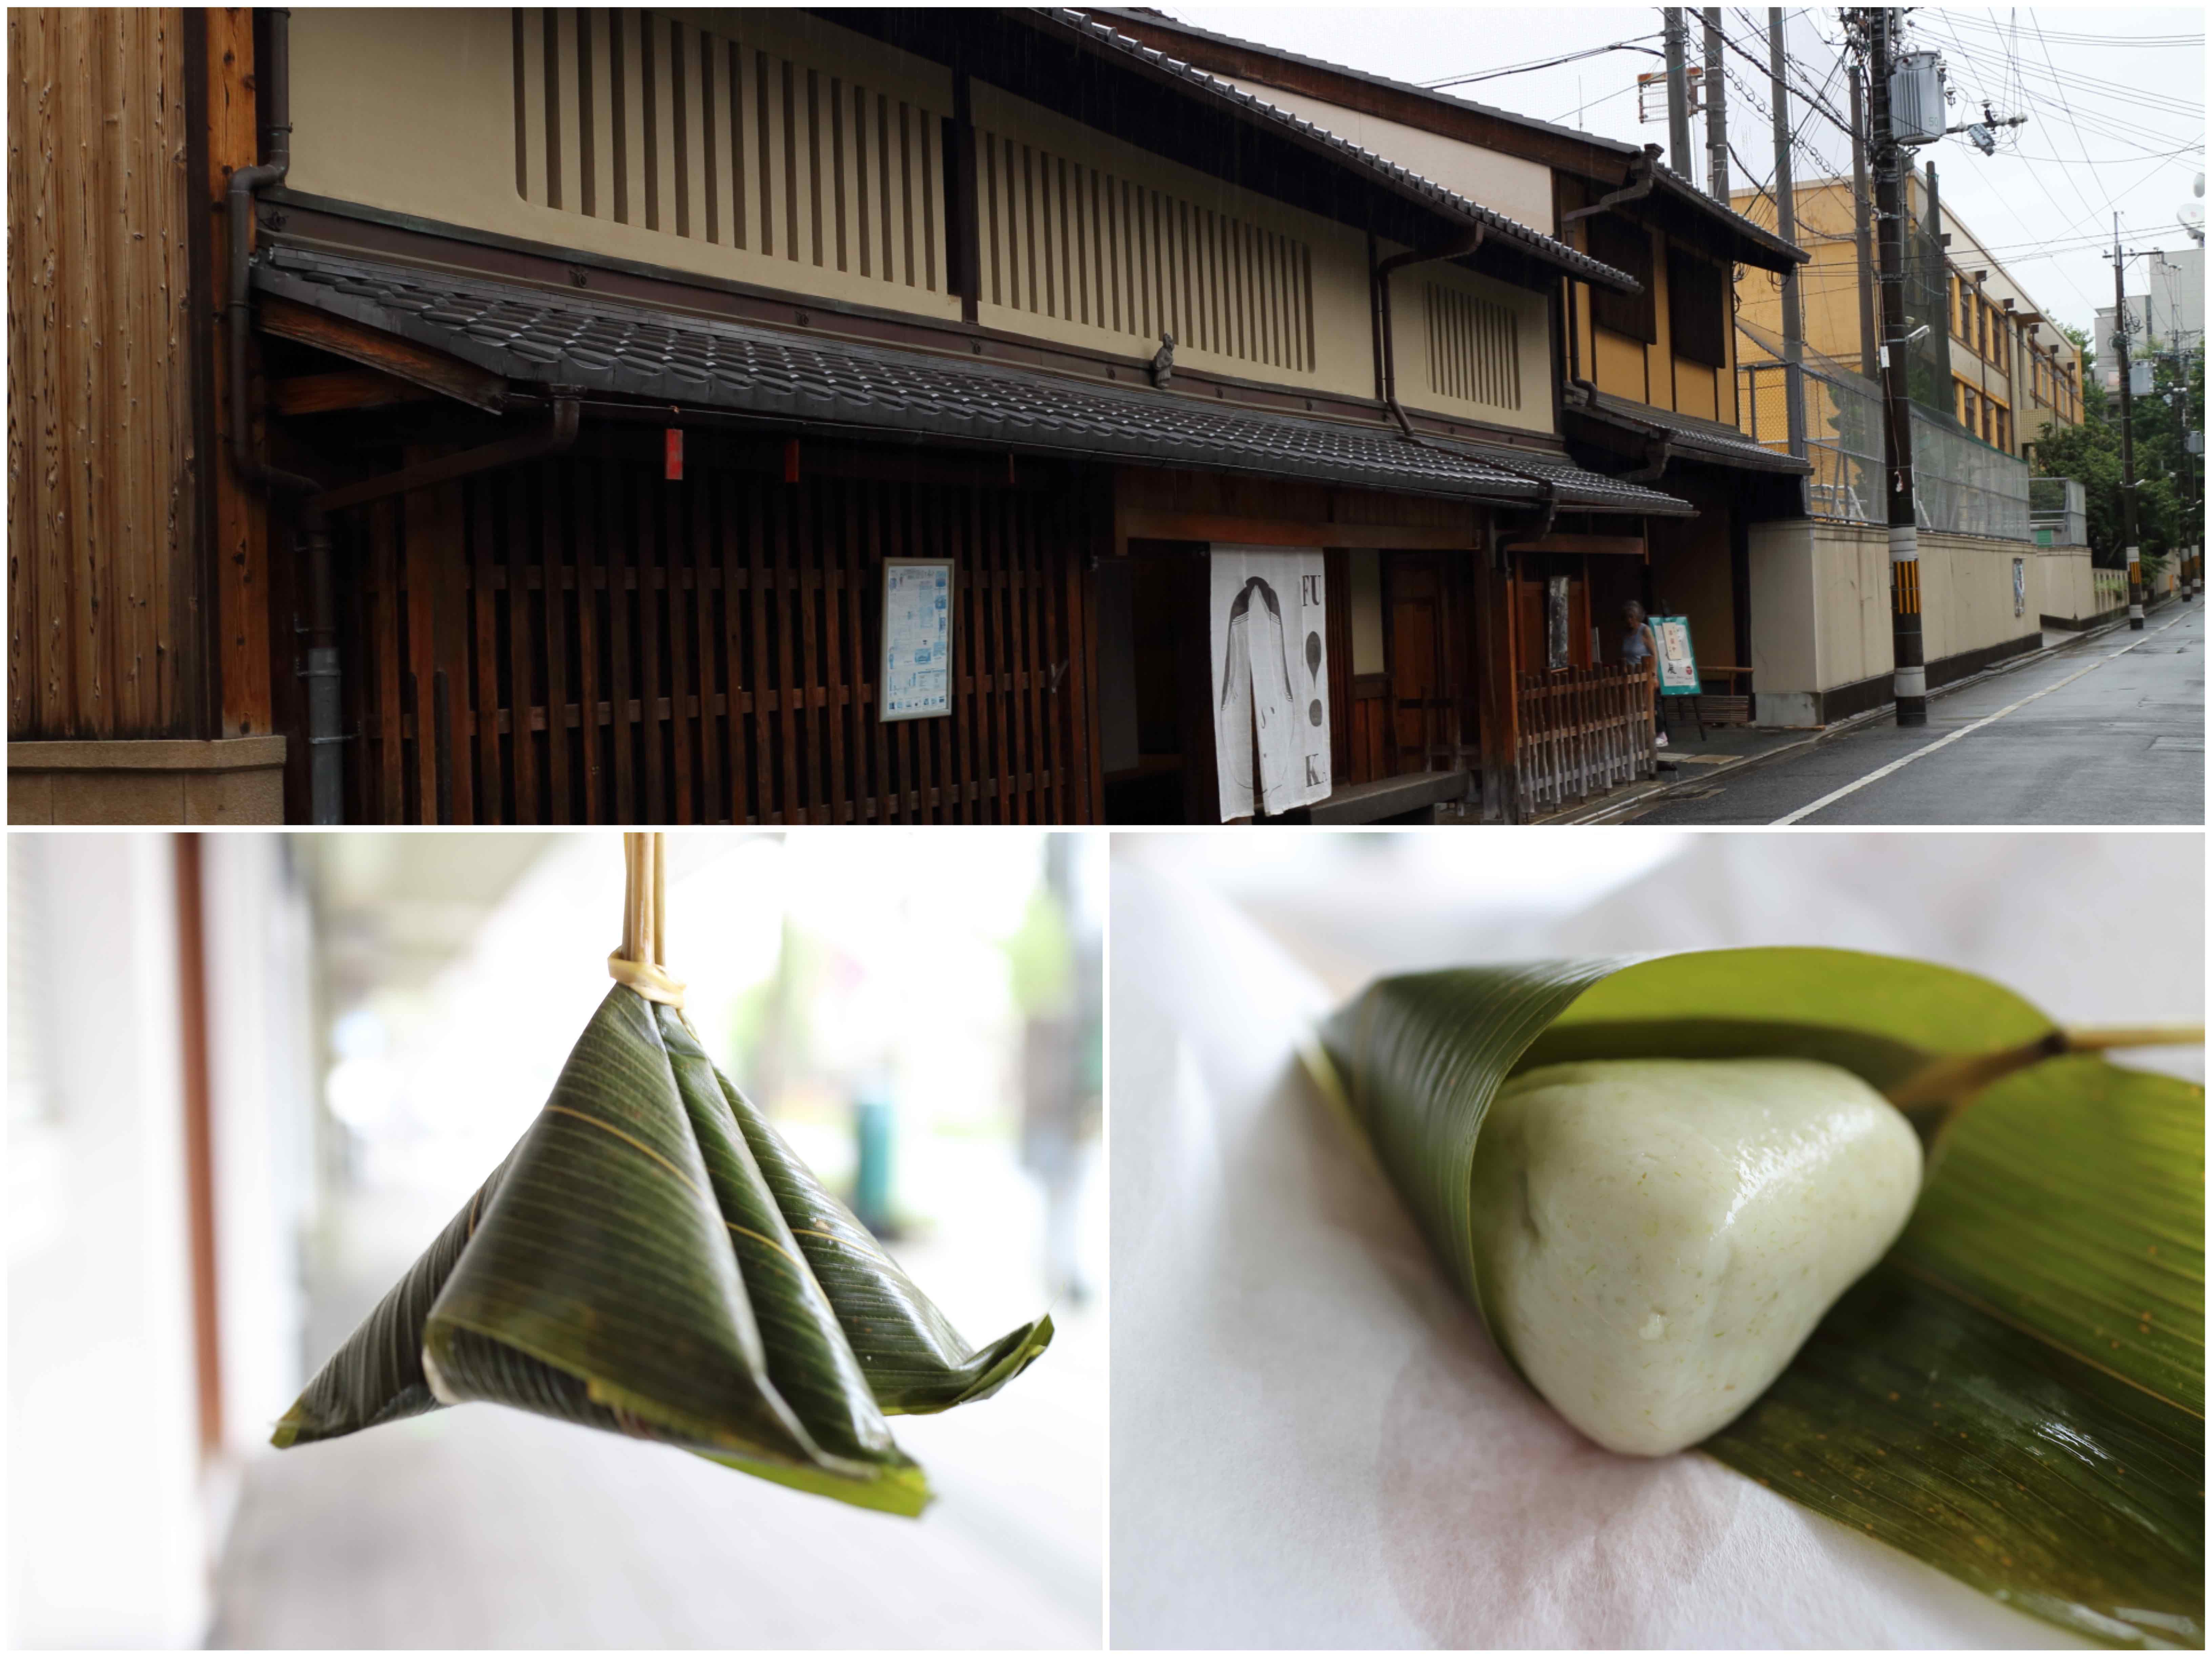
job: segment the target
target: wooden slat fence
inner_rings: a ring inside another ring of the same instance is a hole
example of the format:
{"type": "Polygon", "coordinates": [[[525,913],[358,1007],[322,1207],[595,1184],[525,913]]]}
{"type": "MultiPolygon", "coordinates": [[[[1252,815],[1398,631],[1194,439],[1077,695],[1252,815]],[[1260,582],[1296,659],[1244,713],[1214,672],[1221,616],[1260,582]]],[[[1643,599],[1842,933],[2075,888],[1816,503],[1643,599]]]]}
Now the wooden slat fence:
{"type": "Polygon", "coordinates": [[[1517,799],[1523,820],[1656,772],[1656,733],[1652,716],[1652,677],[1650,670],[1616,664],[1521,675],[1518,691],[1518,741],[1516,761],[1517,799]]]}
{"type": "Polygon", "coordinates": [[[343,526],[349,821],[481,823],[1066,822],[1091,820],[1077,540],[1062,497],[1046,491],[824,477],[790,484],[752,472],[695,465],[679,484],[632,461],[574,454],[463,481],[362,510],[343,526]],[[951,716],[883,724],[876,716],[883,561],[894,556],[955,558],[954,705],[951,716]]]}

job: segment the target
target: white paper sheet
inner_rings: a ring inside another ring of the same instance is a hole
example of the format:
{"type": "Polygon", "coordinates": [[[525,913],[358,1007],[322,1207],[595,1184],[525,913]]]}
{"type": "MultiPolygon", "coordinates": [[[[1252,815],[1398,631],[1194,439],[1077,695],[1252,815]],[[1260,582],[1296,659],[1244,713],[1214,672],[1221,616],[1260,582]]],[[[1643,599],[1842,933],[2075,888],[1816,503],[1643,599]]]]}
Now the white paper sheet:
{"type": "Polygon", "coordinates": [[[1321,551],[1216,546],[1211,551],[1212,689],[1223,821],[1251,815],[1256,806],[1277,814],[1325,798],[1332,789],[1326,643],[1324,561],[1321,551]],[[1255,736],[1259,796],[1255,794],[1255,736]]]}
{"type": "MultiPolygon", "coordinates": [[[[1695,1454],[1651,1460],[1614,1457],[1577,1436],[1509,1370],[1448,1283],[1398,1201],[1310,1092],[1291,1056],[1305,1021],[1373,972],[1472,960],[1771,943],[1821,943],[1917,955],[1990,974],[2070,1021],[2199,1016],[2203,1003],[2203,848],[2198,836],[1696,836],[1673,861],[1638,869],[1650,843],[1620,847],[1624,886],[1592,900],[1594,852],[1523,851],[1526,881],[1510,880],[1520,838],[1430,831],[1412,867],[1381,837],[1304,837],[1238,867],[1194,836],[1117,837],[1112,964],[1114,1267],[1112,1640],[1125,1647],[2059,1647],[2079,1643],[1907,1557],[1848,1531],[1695,1454]],[[1489,867],[1455,878],[1448,834],[1461,859],[1489,867]]],[[[2201,1053],[2162,1061],[2201,1076],[2201,1053]]]]}
{"type": "Polygon", "coordinates": [[[950,714],[950,602],[954,567],[951,560],[887,560],[884,576],[881,719],[885,722],[950,714]]]}

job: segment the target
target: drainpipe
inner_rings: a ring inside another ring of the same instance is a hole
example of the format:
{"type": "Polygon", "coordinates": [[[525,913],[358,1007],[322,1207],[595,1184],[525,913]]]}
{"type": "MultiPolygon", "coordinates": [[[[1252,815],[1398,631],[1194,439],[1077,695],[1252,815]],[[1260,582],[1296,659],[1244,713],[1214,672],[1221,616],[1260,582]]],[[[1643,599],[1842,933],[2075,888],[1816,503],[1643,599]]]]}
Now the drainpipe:
{"type": "MultiPolygon", "coordinates": [[[[1559,227],[1645,198],[1656,186],[1659,146],[1651,143],[1631,160],[1628,180],[1623,186],[1581,208],[1559,216],[1559,227]]],[[[1598,390],[1593,382],[1579,375],[1579,363],[1571,360],[1568,384],[1570,393],[1578,393],[1580,403],[1594,406],[1598,390]]],[[[1571,279],[1569,291],[1568,321],[1571,353],[1576,350],[1576,321],[1571,279]]]]}
{"type": "MultiPolygon", "coordinates": [[[[1385,259],[1373,268],[1374,313],[1377,320],[1378,351],[1382,399],[1407,441],[1426,447],[1425,441],[1413,431],[1408,416],[1396,393],[1395,363],[1395,337],[1390,296],[1390,278],[1398,270],[1417,264],[1469,255],[1483,246],[1487,227],[1477,226],[1468,234],[1425,250],[1410,250],[1385,259]]],[[[1552,479],[1516,472],[1538,483],[1542,491],[1541,534],[1547,533],[1558,510],[1558,486],[1552,479]]]]}
{"type": "Polygon", "coordinates": [[[322,486],[312,478],[276,467],[254,454],[251,436],[246,347],[250,320],[250,260],[257,191],[286,178],[289,167],[289,9],[274,9],[270,15],[268,60],[258,79],[267,112],[267,162],[233,171],[227,189],[226,340],[228,418],[232,462],[241,479],[270,494],[299,496],[297,558],[306,573],[310,618],[305,667],[312,822],[320,825],[341,822],[338,661],[332,591],[331,546],[326,518],[315,503],[322,486]]]}
{"type": "Polygon", "coordinates": [[[270,491],[312,494],[321,488],[313,479],[271,466],[251,453],[246,350],[250,320],[249,267],[256,192],[264,185],[283,181],[289,171],[291,127],[289,109],[289,9],[275,9],[270,15],[269,60],[259,80],[271,119],[267,125],[269,160],[263,164],[235,169],[228,180],[227,199],[228,262],[226,269],[229,423],[233,460],[242,477],[270,491]]]}
{"type": "Polygon", "coordinates": [[[1656,144],[1646,145],[1642,154],[1631,159],[1629,178],[1624,186],[1587,205],[1561,216],[1559,222],[1563,226],[1649,196],[1656,183],[1656,166],[1661,148],[1656,144]]]}
{"type": "Polygon", "coordinates": [[[1384,259],[1372,271],[1375,311],[1379,321],[1379,353],[1382,400],[1407,439],[1419,443],[1395,392],[1395,348],[1389,280],[1398,270],[1416,264],[1468,256],[1483,246],[1487,227],[1479,225],[1452,240],[1427,249],[1409,250],[1384,259]]]}
{"type": "Polygon", "coordinates": [[[276,467],[252,453],[246,350],[250,322],[250,255],[257,191],[287,177],[290,157],[289,8],[271,10],[268,58],[259,79],[269,116],[266,162],[234,171],[227,190],[226,341],[231,458],[241,478],[270,493],[298,497],[299,560],[309,599],[305,668],[311,822],[331,826],[343,822],[341,686],[330,513],[497,466],[512,465],[562,451],[572,445],[579,428],[580,405],[571,388],[555,387],[551,419],[542,432],[493,443],[368,479],[328,490],[314,478],[276,467]]]}

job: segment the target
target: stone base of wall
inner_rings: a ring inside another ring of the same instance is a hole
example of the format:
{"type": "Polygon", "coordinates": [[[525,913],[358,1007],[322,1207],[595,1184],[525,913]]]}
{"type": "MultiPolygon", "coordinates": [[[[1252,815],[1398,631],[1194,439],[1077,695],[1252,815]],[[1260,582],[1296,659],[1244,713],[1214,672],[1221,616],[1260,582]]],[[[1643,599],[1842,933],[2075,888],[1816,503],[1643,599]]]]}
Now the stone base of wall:
{"type": "MultiPolygon", "coordinates": [[[[1893,675],[1887,671],[1878,675],[1818,692],[1788,693],[1788,705],[1776,711],[1793,717],[1770,718],[1765,697],[1759,698],[1760,724],[1829,725],[1892,702],[1893,675]]],[[[1930,691],[1954,683],[1995,665],[2040,648],[2039,637],[2033,635],[1951,655],[1926,665],[1926,681],[1930,691]]]]}
{"type": "Polygon", "coordinates": [[[212,741],[9,741],[7,817],[9,824],[220,826],[283,823],[285,739],[279,735],[212,741]]]}

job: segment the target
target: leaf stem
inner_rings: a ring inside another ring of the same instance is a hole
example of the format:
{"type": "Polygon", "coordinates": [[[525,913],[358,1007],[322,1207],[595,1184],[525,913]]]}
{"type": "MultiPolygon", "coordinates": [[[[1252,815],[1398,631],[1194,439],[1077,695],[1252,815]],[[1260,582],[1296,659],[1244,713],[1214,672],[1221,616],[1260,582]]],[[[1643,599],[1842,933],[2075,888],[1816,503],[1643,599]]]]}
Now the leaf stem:
{"type": "Polygon", "coordinates": [[[2140,1047],[2203,1045],[2207,1031],[2203,1024],[2165,1023],[2131,1027],[2063,1027],[2060,1033],[2065,1039],[2065,1051],[2075,1052],[2140,1047]]]}
{"type": "Polygon", "coordinates": [[[2142,1026],[2058,1027],[2030,1042],[1987,1053],[1943,1057],[1919,1068],[1887,1091],[1888,1100],[1914,1121],[1927,1141],[1989,1086],[2019,1070],[2062,1055],[2139,1047],[2202,1045],[2205,1039],[2204,1026],[2172,1023],[2142,1026]]]}

